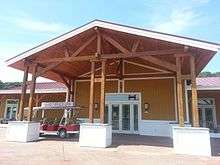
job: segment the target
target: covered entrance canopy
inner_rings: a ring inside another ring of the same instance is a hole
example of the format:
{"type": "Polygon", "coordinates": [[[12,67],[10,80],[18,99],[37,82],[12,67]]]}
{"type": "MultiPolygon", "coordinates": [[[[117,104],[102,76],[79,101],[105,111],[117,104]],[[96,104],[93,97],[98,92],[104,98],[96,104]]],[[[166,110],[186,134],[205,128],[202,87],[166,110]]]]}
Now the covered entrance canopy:
{"type": "MultiPolygon", "coordinates": [[[[33,98],[36,78],[40,76],[64,83],[68,88],[69,96],[66,100],[70,100],[74,92],[73,82],[78,79],[90,79],[90,92],[89,115],[90,122],[93,122],[94,94],[94,82],[101,82],[100,115],[101,122],[104,122],[105,92],[105,78],[113,78],[122,79],[128,77],[136,77],[137,75],[130,72],[126,74],[123,66],[124,62],[138,64],[146,67],[145,71],[138,75],[138,77],[171,76],[175,76],[177,80],[177,93],[179,121],[180,126],[184,126],[182,83],[185,78],[191,80],[192,86],[192,102],[193,126],[199,126],[197,107],[196,76],[205,66],[217,52],[220,47],[219,44],[178,36],[141,29],[102,21],[96,20],[71,31],[65,34],[18,55],[6,61],[9,66],[24,71],[23,85],[19,115],[19,119],[23,120],[23,102],[26,89],[27,73],[32,73],[32,84],[29,101],[29,120],[31,120],[33,105],[33,98]]],[[[131,70],[128,66],[127,70],[131,70]]]]}

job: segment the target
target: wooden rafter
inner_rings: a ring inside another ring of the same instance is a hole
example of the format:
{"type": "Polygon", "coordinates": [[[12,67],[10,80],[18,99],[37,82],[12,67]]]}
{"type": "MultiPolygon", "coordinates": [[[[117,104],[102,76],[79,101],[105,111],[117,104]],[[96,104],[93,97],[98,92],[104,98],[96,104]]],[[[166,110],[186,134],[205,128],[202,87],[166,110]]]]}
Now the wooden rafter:
{"type": "Polygon", "coordinates": [[[67,79],[63,76],[59,74],[58,73],[59,77],[60,77],[67,88],[70,89],[71,85],[67,79]]]}
{"type": "Polygon", "coordinates": [[[53,69],[62,63],[63,62],[56,62],[58,63],[53,63],[46,67],[42,67],[42,66],[40,67],[44,69],[42,69],[38,72],[36,76],[38,77],[42,75],[48,71],[53,69]]]}
{"type": "Polygon", "coordinates": [[[70,57],[70,53],[68,49],[66,47],[65,49],[65,57],[70,57]]]}
{"type": "Polygon", "coordinates": [[[161,60],[157,58],[150,56],[146,56],[142,57],[139,57],[149,62],[163,67],[172,71],[176,72],[177,68],[176,70],[176,65],[173,64],[169,62],[161,60]]]}
{"type": "MultiPolygon", "coordinates": [[[[124,62],[130,64],[138,66],[144,68],[153,70],[158,72],[159,73],[172,73],[168,71],[164,69],[165,70],[157,68],[152,66],[141,64],[139,63],[126,60],[124,60],[124,62]]],[[[125,72],[124,74],[126,74],[125,72]]]]}
{"type": "MultiPolygon", "coordinates": [[[[79,47],[71,56],[67,50],[65,52],[65,58],[69,58],[73,58],[77,56],[96,38],[96,36],[94,36],[92,37],[87,41],[80,47],[79,47]],[[67,56],[68,54],[68,57],[67,56]]],[[[66,60],[60,60],[56,61],[56,63],[52,64],[51,64],[42,70],[37,74],[37,77],[44,74],[45,73],[50,70],[51,70],[59,65],[66,60]]],[[[41,59],[40,61],[36,62],[38,61],[34,61],[37,63],[40,63],[41,59]]]]}
{"type": "Polygon", "coordinates": [[[71,55],[71,57],[75,57],[79,55],[86,47],[92,43],[92,40],[93,42],[96,38],[96,36],[91,37],[89,40],[88,40],[80,47],[71,55]]]}
{"type": "Polygon", "coordinates": [[[136,40],[133,45],[132,48],[132,52],[136,52],[137,49],[140,43],[140,40],[136,40]]]}
{"type": "Polygon", "coordinates": [[[124,47],[118,42],[109,36],[105,35],[107,34],[102,34],[102,37],[112,45],[118,49],[122,52],[126,54],[126,53],[130,53],[130,51],[124,47]]]}

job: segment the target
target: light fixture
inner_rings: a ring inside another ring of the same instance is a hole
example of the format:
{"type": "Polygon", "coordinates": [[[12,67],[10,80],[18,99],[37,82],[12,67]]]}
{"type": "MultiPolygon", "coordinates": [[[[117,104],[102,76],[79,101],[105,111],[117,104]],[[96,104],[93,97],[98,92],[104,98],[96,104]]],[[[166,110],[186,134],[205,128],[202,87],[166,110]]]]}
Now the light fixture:
{"type": "Polygon", "coordinates": [[[149,107],[150,107],[149,103],[144,103],[144,113],[149,113],[149,107]]]}

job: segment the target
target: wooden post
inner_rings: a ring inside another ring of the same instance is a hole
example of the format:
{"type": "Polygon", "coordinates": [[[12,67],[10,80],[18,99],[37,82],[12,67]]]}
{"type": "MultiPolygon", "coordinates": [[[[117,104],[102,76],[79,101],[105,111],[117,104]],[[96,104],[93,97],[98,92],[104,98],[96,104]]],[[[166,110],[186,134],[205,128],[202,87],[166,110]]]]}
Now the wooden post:
{"type": "Polygon", "coordinates": [[[29,103],[29,110],[28,117],[28,121],[32,121],[33,109],[33,103],[34,95],[35,91],[36,79],[37,65],[33,65],[32,72],[32,78],[30,86],[30,90],[29,103]]]}
{"type": "Polygon", "coordinates": [[[191,98],[192,102],[191,104],[192,108],[192,112],[193,126],[195,127],[199,127],[199,122],[198,107],[197,89],[196,84],[196,80],[195,65],[195,58],[196,57],[192,56],[190,58],[190,62],[191,78],[191,93],[192,97],[191,95],[192,99],[191,98]]]}
{"type": "MultiPolygon", "coordinates": [[[[39,94],[35,94],[35,98],[34,99],[35,103],[35,107],[38,107],[39,105],[39,103],[40,99],[39,94]]],[[[34,111],[33,116],[35,119],[37,116],[37,111],[34,111]]]]}
{"type": "Polygon", "coordinates": [[[179,126],[182,127],[184,126],[184,115],[183,100],[183,93],[182,88],[183,90],[182,86],[183,87],[181,75],[181,62],[180,57],[176,57],[177,74],[177,98],[178,112],[179,126]]]}
{"type": "Polygon", "coordinates": [[[70,101],[74,101],[74,97],[75,91],[74,92],[75,88],[75,80],[72,79],[70,82],[71,86],[70,87],[70,101]]]}
{"type": "Polygon", "coordinates": [[[90,93],[89,108],[89,122],[92,123],[93,123],[93,117],[94,101],[94,88],[95,72],[95,61],[92,61],[91,64],[91,73],[90,88],[90,93]]]}
{"type": "Polygon", "coordinates": [[[20,121],[24,120],[23,119],[24,113],[24,108],[26,93],[27,86],[28,74],[29,66],[26,66],[24,73],[22,87],[20,102],[19,108],[18,119],[20,121]]]}
{"type": "Polygon", "coordinates": [[[107,61],[103,60],[102,63],[101,79],[101,90],[100,105],[100,122],[103,123],[104,123],[104,119],[105,103],[105,80],[106,74],[105,70],[106,62],[107,61]]]}
{"type": "Polygon", "coordinates": [[[66,95],[65,102],[68,102],[70,99],[70,95],[71,91],[70,87],[67,87],[66,95]]]}

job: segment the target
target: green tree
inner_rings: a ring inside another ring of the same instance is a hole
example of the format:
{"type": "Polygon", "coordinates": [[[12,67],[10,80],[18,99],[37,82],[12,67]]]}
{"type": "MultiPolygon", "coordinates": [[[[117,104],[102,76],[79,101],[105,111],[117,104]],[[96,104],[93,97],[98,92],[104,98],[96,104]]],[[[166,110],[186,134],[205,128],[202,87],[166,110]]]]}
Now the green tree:
{"type": "Polygon", "coordinates": [[[199,77],[219,77],[220,76],[220,72],[213,72],[213,73],[209,71],[203,71],[205,72],[201,72],[199,75],[199,77]]]}
{"type": "Polygon", "coordinates": [[[4,84],[0,79],[0,89],[4,89],[4,84]]]}
{"type": "Polygon", "coordinates": [[[0,89],[9,89],[15,87],[17,87],[21,85],[21,82],[2,82],[0,79],[0,89]]]}

